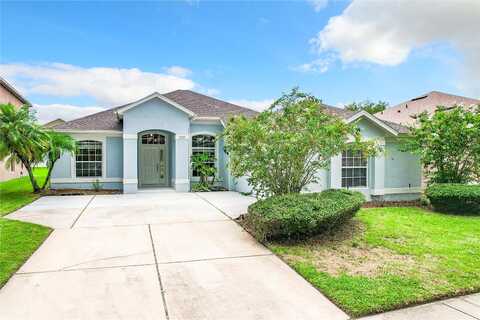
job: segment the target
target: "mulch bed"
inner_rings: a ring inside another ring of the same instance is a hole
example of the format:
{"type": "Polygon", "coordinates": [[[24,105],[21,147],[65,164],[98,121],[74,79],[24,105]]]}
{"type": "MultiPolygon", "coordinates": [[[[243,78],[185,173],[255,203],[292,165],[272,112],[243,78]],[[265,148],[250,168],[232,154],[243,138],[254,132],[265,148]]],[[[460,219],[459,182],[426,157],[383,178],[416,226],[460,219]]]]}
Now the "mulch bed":
{"type": "Polygon", "coordinates": [[[412,201],[372,201],[364,203],[365,204],[361,207],[367,208],[384,207],[422,207],[420,200],[416,200],[412,201]]]}
{"type": "Polygon", "coordinates": [[[93,190],[77,189],[65,189],[57,190],[55,189],[51,189],[46,191],[41,195],[44,196],[62,196],[83,195],[101,195],[122,194],[121,190],[109,189],[104,189],[97,191],[93,190]]]}

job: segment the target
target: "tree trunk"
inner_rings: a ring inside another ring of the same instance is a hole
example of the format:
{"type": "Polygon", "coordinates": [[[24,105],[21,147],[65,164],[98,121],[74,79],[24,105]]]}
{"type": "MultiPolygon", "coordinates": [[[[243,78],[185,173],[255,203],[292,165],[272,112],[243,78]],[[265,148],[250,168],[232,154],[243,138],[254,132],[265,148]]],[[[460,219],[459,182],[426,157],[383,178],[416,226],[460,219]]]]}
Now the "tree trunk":
{"type": "Polygon", "coordinates": [[[41,188],[42,191],[44,191],[46,187],[49,183],[50,181],[51,175],[54,165],[55,162],[51,162],[51,164],[49,164],[46,178],[42,187],[41,188]]]}
{"type": "Polygon", "coordinates": [[[32,167],[31,167],[30,163],[24,162],[22,161],[29,175],[29,177],[33,190],[34,193],[37,193],[41,191],[34,176],[32,167]]]}

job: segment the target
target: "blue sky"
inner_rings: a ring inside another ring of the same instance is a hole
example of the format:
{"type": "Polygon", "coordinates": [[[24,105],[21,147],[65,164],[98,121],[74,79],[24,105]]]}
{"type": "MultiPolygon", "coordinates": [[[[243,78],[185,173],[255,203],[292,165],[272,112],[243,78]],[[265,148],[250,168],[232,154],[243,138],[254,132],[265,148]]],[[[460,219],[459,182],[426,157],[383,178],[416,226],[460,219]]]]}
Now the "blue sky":
{"type": "Polygon", "coordinates": [[[366,5],[359,2],[317,0],[306,2],[215,2],[193,1],[165,2],[1,2],[0,74],[20,89],[32,103],[45,107],[41,118],[53,118],[57,109],[59,116],[68,117],[130,101],[152,90],[165,91],[177,88],[190,89],[213,95],[219,98],[259,108],[289,89],[296,86],[321,98],[324,102],[335,105],[367,99],[382,100],[395,104],[433,89],[480,98],[479,88],[468,84],[472,77],[464,70],[474,68],[476,48],[461,43],[469,36],[474,37],[474,22],[479,21],[475,1],[459,0],[434,13],[425,13],[423,6],[411,8],[400,14],[385,1],[366,5]],[[435,22],[450,15],[462,22],[455,30],[436,26],[435,22]],[[405,22],[414,20],[417,14],[431,24],[411,26],[405,22]],[[380,13],[391,14],[393,18],[382,18],[380,13]],[[65,105],[83,110],[62,109],[65,105]],[[334,16],[337,21],[328,20],[334,16]]]}

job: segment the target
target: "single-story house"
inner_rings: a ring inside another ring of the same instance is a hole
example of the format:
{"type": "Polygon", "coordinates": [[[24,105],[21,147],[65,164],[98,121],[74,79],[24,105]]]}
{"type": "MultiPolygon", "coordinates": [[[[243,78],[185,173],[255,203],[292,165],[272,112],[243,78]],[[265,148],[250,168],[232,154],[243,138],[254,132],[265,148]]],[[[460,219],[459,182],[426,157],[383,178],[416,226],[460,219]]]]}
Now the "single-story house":
{"type": "MultiPolygon", "coordinates": [[[[92,188],[92,183],[98,180],[105,189],[121,189],[125,193],[134,193],[145,188],[159,187],[172,188],[181,192],[189,191],[193,182],[198,181],[198,174],[191,169],[190,157],[198,152],[211,154],[211,165],[216,167],[221,185],[230,190],[245,192],[250,191],[246,177],[234,178],[229,174],[228,157],[224,150],[224,141],[215,138],[224,128],[229,117],[241,114],[250,117],[257,115],[255,111],[188,90],[177,90],[164,94],[154,93],[137,101],[55,126],[54,130],[67,133],[79,142],[77,155],[64,154],[57,162],[52,173],[52,188],[92,188]]],[[[327,112],[340,117],[349,122],[357,121],[364,139],[374,139],[385,146],[385,152],[373,158],[366,159],[360,154],[348,151],[332,158],[330,169],[320,172],[320,182],[309,186],[306,191],[318,191],[328,188],[349,188],[361,190],[369,199],[406,200],[418,198],[420,194],[421,166],[417,157],[411,154],[400,152],[398,139],[408,133],[407,127],[381,120],[365,112],[350,112],[340,108],[325,106],[327,112]]]]}

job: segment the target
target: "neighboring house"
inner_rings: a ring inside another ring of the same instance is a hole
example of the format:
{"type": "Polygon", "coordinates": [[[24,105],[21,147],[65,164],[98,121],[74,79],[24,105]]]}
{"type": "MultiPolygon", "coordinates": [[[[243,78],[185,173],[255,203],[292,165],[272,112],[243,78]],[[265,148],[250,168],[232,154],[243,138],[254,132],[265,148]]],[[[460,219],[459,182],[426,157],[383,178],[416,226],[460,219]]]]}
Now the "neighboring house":
{"type": "Polygon", "coordinates": [[[45,128],[51,129],[55,127],[56,126],[66,123],[67,122],[60,118],[56,118],[58,119],[53,120],[42,125],[45,128]]]}
{"type": "Polygon", "coordinates": [[[413,125],[416,121],[415,116],[425,111],[430,114],[434,113],[438,106],[443,106],[449,108],[455,105],[460,105],[467,107],[480,104],[480,100],[454,95],[435,91],[433,91],[428,93],[401,103],[397,105],[375,114],[375,116],[383,120],[389,121],[405,125],[413,125]]]}
{"type": "MultiPolygon", "coordinates": [[[[30,105],[29,101],[22,96],[19,92],[4,79],[0,76],[0,104],[7,104],[9,103],[19,108],[23,105],[30,105]]],[[[4,162],[0,160],[0,181],[4,181],[22,176],[27,172],[20,163],[16,164],[13,169],[7,169],[4,162]]]]}
{"type": "MultiPolygon", "coordinates": [[[[67,133],[78,141],[79,149],[75,157],[65,153],[56,164],[52,174],[52,188],[92,188],[92,183],[98,179],[105,188],[122,189],[124,193],[134,193],[141,189],[152,187],[169,187],[181,192],[189,191],[192,183],[199,180],[197,174],[191,170],[190,160],[192,153],[210,153],[215,160],[209,164],[216,167],[222,185],[231,190],[250,191],[245,177],[238,179],[231,177],[228,170],[228,156],[225,152],[223,140],[214,138],[222,132],[229,117],[241,114],[250,117],[257,115],[255,111],[187,90],[178,90],[165,94],[154,93],[140,100],[55,126],[55,130],[67,133]]],[[[307,188],[311,191],[318,191],[328,188],[348,187],[360,190],[368,197],[389,200],[411,200],[419,197],[421,168],[417,157],[398,151],[398,138],[405,135],[408,131],[405,127],[380,120],[364,111],[355,113],[325,105],[327,111],[349,122],[357,122],[364,139],[374,139],[384,146],[386,151],[375,158],[365,159],[359,154],[348,151],[331,159],[331,169],[320,172],[320,182],[307,188]]]]}

